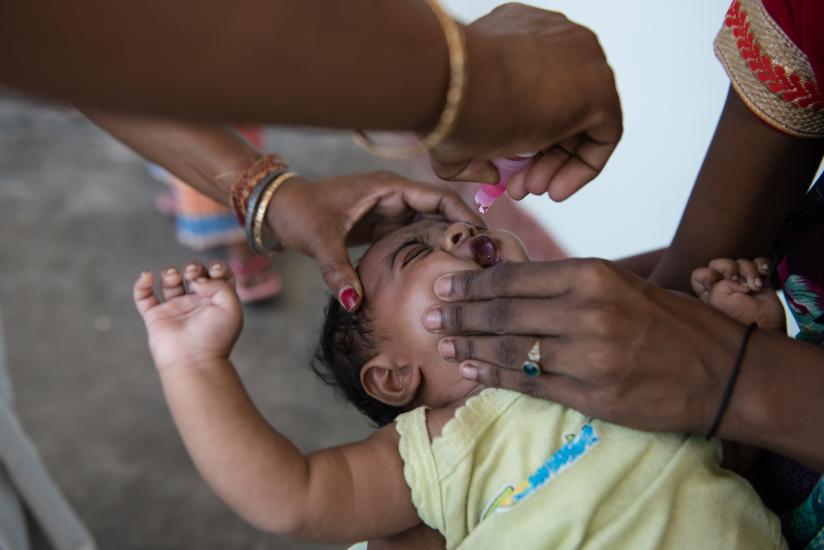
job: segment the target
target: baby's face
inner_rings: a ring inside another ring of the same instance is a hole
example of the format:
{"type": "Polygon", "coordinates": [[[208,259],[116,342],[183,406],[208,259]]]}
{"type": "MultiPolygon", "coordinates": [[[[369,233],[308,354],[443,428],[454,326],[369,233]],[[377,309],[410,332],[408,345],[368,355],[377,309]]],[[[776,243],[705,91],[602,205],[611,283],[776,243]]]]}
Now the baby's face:
{"type": "Polygon", "coordinates": [[[462,379],[456,364],[443,361],[438,351],[439,336],[431,334],[423,328],[422,320],[425,310],[441,301],[434,295],[434,282],[442,275],[453,272],[491,267],[503,261],[524,262],[529,260],[523,245],[515,235],[507,231],[497,231],[461,223],[451,223],[436,219],[425,219],[388,234],[370,248],[361,261],[359,271],[364,287],[366,302],[379,345],[378,352],[392,357],[395,364],[405,367],[417,366],[422,371],[422,382],[415,405],[425,404],[431,407],[443,407],[459,399],[474,388],[474,383],[462,379]]]}

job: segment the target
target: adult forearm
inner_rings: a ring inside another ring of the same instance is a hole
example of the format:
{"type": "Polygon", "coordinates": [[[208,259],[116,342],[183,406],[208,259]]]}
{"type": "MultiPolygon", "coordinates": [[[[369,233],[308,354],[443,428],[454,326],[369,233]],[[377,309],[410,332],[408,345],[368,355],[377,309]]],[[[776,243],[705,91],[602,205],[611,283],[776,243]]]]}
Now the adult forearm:
{"type": "Polygon", "coordinates": [[[666,247],[657,249],[616,260],[615,263],[621,267],[641,277],[647,278],[653,273],[658,263],[666,252],[666,247]]]}
{"type": "Polygon", "coordinates": [[[260,528],[280,533],[290,533],[297,521],[292,516],[301,509],[301,498],[305,494],[308,464],[298,449],[287,439],[271,428],[249,399],[233,366],[226,360],[192,365],[184,365],[159,370],[164,392],[176,425],[193,460],[201,474],[220,497],[248,522],[260,528]]]}
{"type": "Polygon", "coordinates": [[[824,145],[821,141],[799,139],[782,133],[757,118],[743,103],[734,91],[730,91],[716,131],[673,241],[651,276],[652,281],[664,287],[689,292],[691,271],[718,257],[751,258],[770,255],[772,245],[787,214],[796,207],[810,183],[824,151],[824,145]]]}
{"type": "Polygon", "coordinates": [[[183,181],[222,204],[229,204],[229,188],[239,174],[256,159],[260,157],[260,153],[232,128],[218,124],[194,123],[94,110],[85,110],[85,114],[95,123],[146,159],[163,167],[183,181]]]}
{"type": "Polygon", "coordinates": [[[101,0],[80,0],[71,3],[7,2],[0,9],[0,83],[85,105],[238,122],[249,120],[342,127],[364,127],[426,130],[435,123],[444,100],[449,72],[446,42],[437,18],[422,0],[300,0],[243,0],[239,1],[191,0],[114,3],[101,0]]]}
{"type": "Polygon", "coordinates": [[[820,407],[821,394],[824,389],[824,349],[774,333],[759,330],[751,339],[729,411],[721,426],[720,437],[771,449],[800,461],[824,473],[824,408],[820,407]]]}

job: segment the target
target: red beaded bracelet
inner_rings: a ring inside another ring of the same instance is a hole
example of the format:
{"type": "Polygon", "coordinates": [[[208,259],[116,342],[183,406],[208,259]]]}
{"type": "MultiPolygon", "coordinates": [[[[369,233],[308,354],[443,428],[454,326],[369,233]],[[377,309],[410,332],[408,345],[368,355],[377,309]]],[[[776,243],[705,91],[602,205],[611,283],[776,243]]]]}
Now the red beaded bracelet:
{"type": "Polygon", "coordinates": [[[289,168],[279,157],[272,155],[265,155],[257,160],[244,170],[242,174],[237,178],[230,188],[230,201],[239,223],[241,226],[245,226],[248,199],[252,191],[258,183],[268,175],[275,171],[281,171],[289,168]]]}

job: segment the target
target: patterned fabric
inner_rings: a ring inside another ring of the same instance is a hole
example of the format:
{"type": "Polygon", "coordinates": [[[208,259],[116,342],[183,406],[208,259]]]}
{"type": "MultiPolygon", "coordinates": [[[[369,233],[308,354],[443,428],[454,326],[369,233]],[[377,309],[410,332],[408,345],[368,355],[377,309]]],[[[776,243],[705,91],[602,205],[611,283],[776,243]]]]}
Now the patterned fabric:
{"type": "MultiPolygon", "coordinates": [[[[797,339],[818,345],[824,345],[824,256],[821,252],[824,241],[824,177],[822,175],[803,200],[801,208],[788,218],[776,245],[775,273],[773,283],[782,289],[790,311],[799,327],[797,339]]],[[[785,458],[774,460],[774,468],[765,468],[773,483],[787,482],[785,491],[794,492],[795,497],[791,507],[773,508],[781,514],[784,533],[793,548],[819,549],[824,550],[824,477],[809,469],[801,475],[798,469],[803,467],[785,458]]]]}
{"type": "Polygon", "coordinates": [[[777,245],[776,281],[783,290],[789,307],[800,329],[798,339],[818,344],[824,343],[824,256],[821,252],[824,245],[824,177],[821,177],[807,194],[800,209],[788,218],[777,245]]]}
{"type": "Polygon", "coordinates": [[[176,178],[171,177],[171,186],[175,199],[175,212],[176,234],[178,242],[191,249],[200,251],[233,244],[242,243],[245,239],[244,229],[239,226],[233,211],[197,191],[184,182],[176,178]]]}
{"type": "Polygon", "coordinates": [[[824,522],[824,482],[819,482],[809,497],[799,506],[787,514],[782,520],[784,524],[790,526],[787,533],[788,541],[793,547],[804,547],[808,550],[824,550],[824,530],[821,526],[824,522]]]}
{"type": "Polygon", "coordinates": [[[730,77],[732,85],[745,104],[757,115],[770,125],[790,135],[807,138],[824,138],[824,99],[813,68],[804,53],[772,18],[760,0],[733,0],[725,18],[724,25],[715,40],[715,52],[730,77]]]}
{"type": "Polygon", "coordinates": [[[819,0],[763,0],[764,7],[770,16],[782,30],[804,53],[813,69],[818,82],[824,82],[824,35],[819,27],[824,19],[824,3],[819,0]]]}

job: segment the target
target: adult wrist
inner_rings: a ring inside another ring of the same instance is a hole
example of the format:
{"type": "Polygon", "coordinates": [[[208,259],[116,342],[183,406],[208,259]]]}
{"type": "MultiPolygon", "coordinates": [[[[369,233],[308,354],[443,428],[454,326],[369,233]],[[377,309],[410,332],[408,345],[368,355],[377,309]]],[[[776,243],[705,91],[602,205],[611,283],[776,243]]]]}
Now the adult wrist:
{"type": "MultiPolygon", "coordinates": [[[[695,360],[704,382],[696,385],[691,393],[694,406],[690,408],[690,422],[686,425],[689,432],[701,435],[706,434],[712,425],[719,411],[719,406],[740,348],[743,331],[742,324],[711,308],[702,304],[702,309],[707,315],[695,314],[689,323],[696,329],[688,333],[695,335],[690,347],[696,351],[695,360]]],[[[726,413],[716,433],[717,437],[724,438],[727,432],[738,420],[740,400],[745,390],[740,389],[745,383],[748,353],[736,384],[736,391],[727,408],[726,413]]]]}
{"type": "Polygon", "coordinates": [[[232,154],[220,159],[211,169],[208,175],[209,179],[219,188],[225,191],[227,197],[231,187],[236,180],[248,167],[261,159],[265,155],[250,147],[249,149],[241,151],[237,151],[232,154]]]}
{"type": "Polygon", "coordinates": [[[307,185],[307,179],[298,174],[285,180],[274,195],[266,212],[264,225],[271,238],[277,241],[285,248],[294,248],[295,244],[284,233],[284,227],[295,221],[294,212],[305,212],[306,208],[301,203],[305,200],[312,200],[311,196],[302,196],[300,187],[307,185]]]}
{"type": "Polygon", "coordinates": [[[770,357],[771,340],[778,338],[787,340],[786,336],[774,334],[764,331],[756,331],[751,337],[747,354],[743,362],[735,393],[726,417],[719,430],[719,438],[766,447],[775,448],[775,426],[784,423],[775,421],[783,414],[778,397],[779,392],[773,391],[780,382],[774,376],[763,359],[770,357]]]}
{"type": "Polygon", "coordinates": [[[769,446],[768,438],[761,436],[770,432],[772,424],[776,416],[782,414],[768,388],[777,383],[761,359],[769,356],[770,340],[777,338],[787,339],[782,335],[771,334],[766,331],[756,331],[751,337],[748,352],[743,362],[736,389],[736,393],[731,403],[726,417],[719,430],[719,437],[739,442],[760,445],[769,446]]]}
{"type": "Polygon", "coordinates": [[[722,393],[717,412],[710,427],[705,436],[708,441],[717,434],[720,426],[724,420],[732,399],[735,393],[737,383],[750,340],[755,331],[759,328],[757,322],[751,322],[746,328],[733,365],[722,393]]]}

